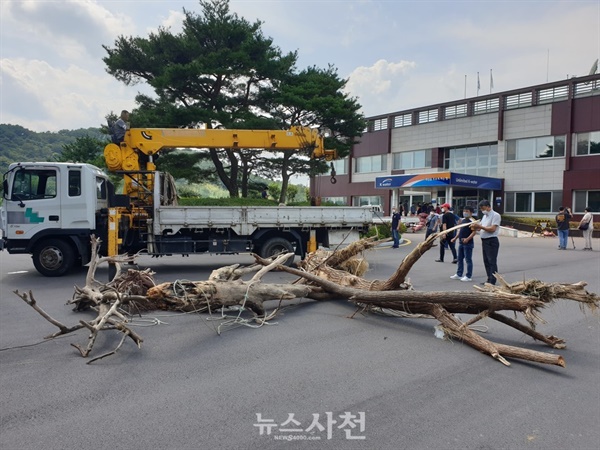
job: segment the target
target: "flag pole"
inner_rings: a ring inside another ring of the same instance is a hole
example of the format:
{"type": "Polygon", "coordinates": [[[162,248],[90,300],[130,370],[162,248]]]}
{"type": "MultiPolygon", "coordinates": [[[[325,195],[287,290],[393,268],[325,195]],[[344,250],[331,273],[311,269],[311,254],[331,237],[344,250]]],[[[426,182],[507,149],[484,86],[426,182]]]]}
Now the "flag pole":
{"type": "Polygon", "coordinates": [[[479,95],[480,85],[480,81],[479,72],[477,72],[477,96],[479,95]]]}
{"type": "Polygon", "coordinates": [[[494,86],[493,85],[493,80],[492,69],[490,69],[490,95],[492,92],[492,90],[494,86]]]}

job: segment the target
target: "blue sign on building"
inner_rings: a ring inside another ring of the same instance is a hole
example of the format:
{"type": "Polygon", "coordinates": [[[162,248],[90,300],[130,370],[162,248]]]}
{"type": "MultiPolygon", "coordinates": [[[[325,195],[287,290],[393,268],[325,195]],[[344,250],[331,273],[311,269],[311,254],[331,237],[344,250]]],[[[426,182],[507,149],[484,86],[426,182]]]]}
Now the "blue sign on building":
{"type": "Polygon", "coordinates": [[[375,178],[375,188],[385,189],[396,188],[432,187],[451,186],[466,187],[476,189],[501,190],[502,186],[502,179],[450,172],[438,172],[434,173],[401,175],[392,175],[375,178]]]}

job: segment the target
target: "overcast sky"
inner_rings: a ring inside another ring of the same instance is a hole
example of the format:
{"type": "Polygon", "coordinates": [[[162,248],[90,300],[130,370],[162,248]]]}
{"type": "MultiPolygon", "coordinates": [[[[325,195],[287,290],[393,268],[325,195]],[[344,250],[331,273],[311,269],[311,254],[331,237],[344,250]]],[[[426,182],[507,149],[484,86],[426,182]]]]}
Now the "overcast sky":
{"type": "MultiPolygon", "coordinates": [[[[324,68],[331,64],[338,68],[339,76],[348,79],[348,92],[357,98],[367,116],[376,115],[463,98],[467,75],[467,97],[477,96],[477,71],[480,75],[481,94],[489,93],[491,68],[495,92],[588,74],[593,63],[600,55],[600,1],[497,0],[459,1],[346,0],[342,1],[232,0],[230,6],[232,11],[252,22],[257,19],[264,21],[263,30],[284,52],[299,50],[299,69],[314,65],[324,68]]],[[[176,0],[109,0],[40,0],[22,1],[0,0],[1,34],[0,123],[18,124],[35,131],[52,131],[99,126],[108,112],[135,108],[134,97],[138,91],[149,92],[143,85],[125,86],[106,73],[102,59],[106,54],[101,45],[113,46],[118,35],[145,37],[159,26],[170,26],[175,33],[181,29],[182,9],[200,12],[198,1],[176,0]]]]}

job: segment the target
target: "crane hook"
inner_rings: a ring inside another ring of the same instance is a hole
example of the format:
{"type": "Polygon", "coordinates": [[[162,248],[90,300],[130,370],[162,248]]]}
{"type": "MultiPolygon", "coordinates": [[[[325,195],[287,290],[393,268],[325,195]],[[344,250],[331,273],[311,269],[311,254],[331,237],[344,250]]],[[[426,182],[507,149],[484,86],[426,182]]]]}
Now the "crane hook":
{"type": "Polygon", "coordinates": [[[336,177],[335,179],[336,173],[333,162],[330,163],[331,171],[331,178],[330,180],[331,184],[336,184],[337,182],[336,177]]]}

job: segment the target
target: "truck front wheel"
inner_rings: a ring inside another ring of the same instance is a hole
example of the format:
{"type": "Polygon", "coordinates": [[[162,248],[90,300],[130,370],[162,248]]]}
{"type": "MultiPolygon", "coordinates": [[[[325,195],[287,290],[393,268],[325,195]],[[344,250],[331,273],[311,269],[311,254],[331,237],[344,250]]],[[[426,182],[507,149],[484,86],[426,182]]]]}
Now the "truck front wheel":
{"type": "Polygon", "coordinates": [[[47,277],[55,277],[62,276],[72,268],[74,263],[74,252],[72,247],[65,241],[58,239],[51,239],[40,242],[35,248],[33,252],[33,263],[38,272],[47,277]]]}
{"type": "MultiPolygon", "coordinates": [[[[264,258],[269,258],[276,255],[289,252],[294,253],[293,245],[287,240],[283,238],[271,238],[264,243],[261,248],[260,256],[264,258]]],[[[285,263],[285,265],[290,266],[293,264],[294,258],[292,255],[285,263]]]]}

